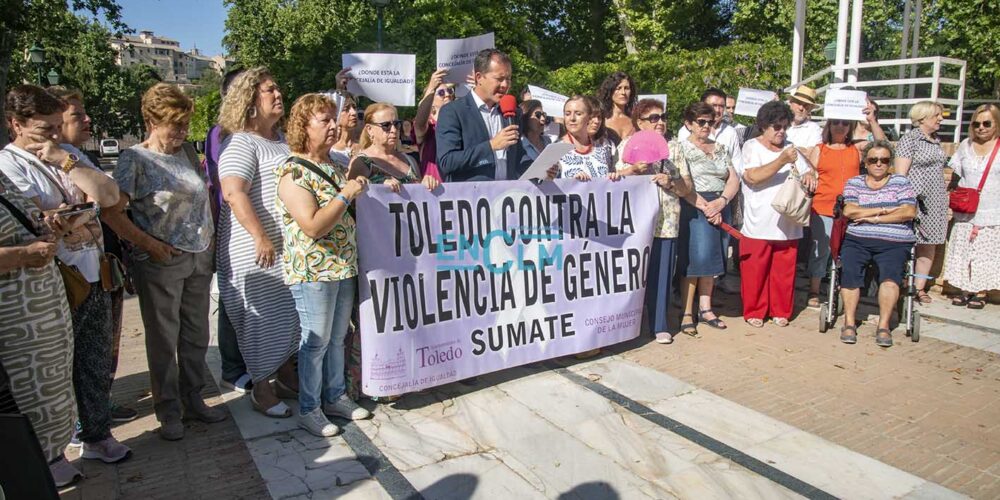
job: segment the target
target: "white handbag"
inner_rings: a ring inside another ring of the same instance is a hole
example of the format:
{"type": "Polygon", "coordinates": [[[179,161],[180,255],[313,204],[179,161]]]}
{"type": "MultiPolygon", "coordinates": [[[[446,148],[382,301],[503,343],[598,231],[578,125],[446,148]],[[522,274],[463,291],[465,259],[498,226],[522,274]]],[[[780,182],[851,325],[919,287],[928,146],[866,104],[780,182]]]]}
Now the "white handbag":
{"type": "Polygon", "coordinates": [[[800,176],[794,163],[791,167],[791,173],[789,174],[771,203],[772,208],[781,214],[789,218],[797,224],[803,226],[809,226],[812,198],[802,185],[800,176]]]}

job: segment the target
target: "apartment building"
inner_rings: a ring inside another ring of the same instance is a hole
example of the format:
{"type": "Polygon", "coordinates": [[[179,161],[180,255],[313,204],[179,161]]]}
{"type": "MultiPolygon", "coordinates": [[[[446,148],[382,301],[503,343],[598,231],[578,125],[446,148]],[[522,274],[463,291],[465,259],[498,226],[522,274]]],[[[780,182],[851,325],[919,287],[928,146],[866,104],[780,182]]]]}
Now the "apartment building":
{"type": "Polygon", "coordinates": [[[167,37],[157,36],[151,31],[141,31],[137,36],[127,35],[122,38],[112,38],[111,44],[118,54],[116,61],[118,65],[125,67],[137,64],[147,65],[155,69],[164,82],[182,84],[189,84],[197,82],[205,71],[214,71],[221,74],[232,61],[226,59],[222,56],[205,56],[196,48],[186,52],[182,50],[178,41],[167,37]]]}

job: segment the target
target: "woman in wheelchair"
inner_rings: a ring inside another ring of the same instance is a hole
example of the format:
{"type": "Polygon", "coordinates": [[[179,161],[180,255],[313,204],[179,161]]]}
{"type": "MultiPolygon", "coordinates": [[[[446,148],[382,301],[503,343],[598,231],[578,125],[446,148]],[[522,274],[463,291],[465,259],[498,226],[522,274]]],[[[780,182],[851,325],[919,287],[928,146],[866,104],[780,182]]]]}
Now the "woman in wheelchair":
{"type": "Polygon", "coordinates": [[[916,192],[907,177],[888,173],[894,158],[893,146],[885,141],[877,141],[870,144],[863,153],[867,173],[849,179],[845,187],[843,216],[850,220],[840,254],[842,267],[841,294],[844,305],[845,316],[840,338],[842,342],[852,344],[857,342],[856,311],[860,297],[860,289],[864,284],[865,268],[873,261],[879,270],[879,320],[875,343],[884,348],[893,344],[889,325],[904,277],[905,263],[916,240],[913,228],[913,221],[917,213],[916,192]]]}

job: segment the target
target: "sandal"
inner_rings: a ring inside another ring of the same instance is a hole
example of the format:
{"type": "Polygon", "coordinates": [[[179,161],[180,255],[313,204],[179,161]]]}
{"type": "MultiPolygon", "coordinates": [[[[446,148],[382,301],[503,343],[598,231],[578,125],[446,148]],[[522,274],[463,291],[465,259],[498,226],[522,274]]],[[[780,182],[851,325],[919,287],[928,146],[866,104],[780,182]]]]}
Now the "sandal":
{"type": "Polygon", "coordinates": [[[693,321],[694,318],[693,314],[686,313],[682,315],[681,322],[680,326],[681,332],[690,336],[696,336],[698,333],[695,322],[685,323],[683,321],[685,317],[691,317],[693,321]]]}
{"type": "Polygon", "coordinates": [[[876,335],[876,344],[880,347],[891,347],[893,344],[891,333],[889,329],[878,329],[876,335]]]}
{"type": "Polygon", "coordinates": [[[276,395],[279,399],[288,399],[297,400],[299,396],[299,392],[289,387],[278,379],[274,380],[274,391],[276,395]]]}
{"type": "Polygon", "coordinates": [[[970,296],[967,301],[966,300],[968,309],[980,310],[985,308],[986,297],[976,296],[970,296]]]}
{"type": "Polygon", "coordinates": [[[855,344],[857,341],[857,337],[856,326],[852,325],[845,325],[841,327],[840,340],[846,344],[855,344]],[[849,336],[846,331],[850,331],[851,333],[849,336]]]}
{"type": "Polygon", "coordinates": [[[787,318],[783,318],[777,317],[779,318],[772,318],[772,321],[776,326],[781,327],[786,327],[789,325],[789,321],[787,318]]]}
{"type": "Polygon", "coordinates": [[[271,418],[288,418],[292,416],[292,411],[284,402],[280,401],[275,405],[269,408],[264,408],[255,398],[252,391],[250,393],[250,398],[253,409],[271,418]]]}
{"type": "Polygon", "coordinates": [[[760,318],[747,318],[749,319],[745,319],[746,323],[756,328],[762,328],[764,324],[764,320],[760,318]]]}
{"type": "Polygon", "coordinates": [[[973,296],[964,294],[956,296],[952,299],[951,304],[952,306],[961,307],[965,307],[973,296]]]}
{"type": "Polygon", "coordinates": [[[699,310],[699,319],[715,329],[725,330],[728,326],[710,309],[706,310],[699,310]],[[705,316],[708,312],[716,316],[715,318],[711,319],[706,319],[705,316]]]}
{"type": "Polygon", "coordinates": [[[820,299],[818,294],[813,293],[809,293],[807,301],[807,307],[812,308],[819,308],[821,305],[820,299]]]}
{"type": "Polygon", "coordinates": [[[920,290],[916,292],[915,298],[918,303],[922,305],[932,303],[932,299],[926,291],[920,290]]]}

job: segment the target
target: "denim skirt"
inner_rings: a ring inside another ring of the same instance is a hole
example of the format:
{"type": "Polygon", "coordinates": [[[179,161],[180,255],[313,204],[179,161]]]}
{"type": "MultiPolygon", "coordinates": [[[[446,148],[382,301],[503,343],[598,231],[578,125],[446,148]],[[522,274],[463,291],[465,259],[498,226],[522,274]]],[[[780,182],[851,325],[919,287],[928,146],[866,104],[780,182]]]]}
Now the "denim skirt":
{"type": "MultiPolygon", "coordinates": [[[[687,202],[682,201],[681,205],[678,262],[677,272],[684,277],[711,277],[724,275],[726,269],[725,264],[726,252],[729,242],[729,235],[719,227],[709,223],[702,212],[687,202]]],[[[721,193],[717,192],[698,192],[702,198],[710,202],[720,197],[721,193]]],[[[722,211],[722,220],[728,224],[731,220],[731,208],[728,204],[722,211]]]]}

